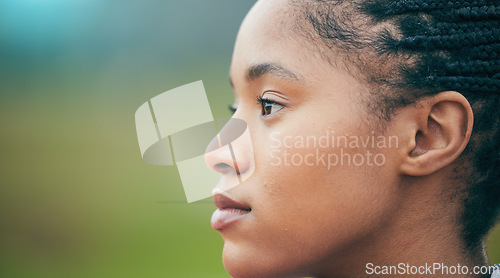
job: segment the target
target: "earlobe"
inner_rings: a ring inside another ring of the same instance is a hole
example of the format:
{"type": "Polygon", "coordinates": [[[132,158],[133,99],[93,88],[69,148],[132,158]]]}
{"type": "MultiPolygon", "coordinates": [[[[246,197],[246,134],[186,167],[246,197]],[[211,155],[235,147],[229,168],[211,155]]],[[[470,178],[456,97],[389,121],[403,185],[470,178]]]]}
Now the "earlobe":
{"type": "Polygon", "coordinates": [[[417,128],[413,130],[409,130],[411,138],[408,144],[409,151],[405,156],[400,169],[403,174],[414,176],[422,176],[434,173],[452,163],[462,152],[465,148],[470,138],[473,122],[473,113],[470,104],[464,96],[457,92],[446,91],[425,99],[420,102],[412,113],[412,117],[409,118],[417,128]]]}

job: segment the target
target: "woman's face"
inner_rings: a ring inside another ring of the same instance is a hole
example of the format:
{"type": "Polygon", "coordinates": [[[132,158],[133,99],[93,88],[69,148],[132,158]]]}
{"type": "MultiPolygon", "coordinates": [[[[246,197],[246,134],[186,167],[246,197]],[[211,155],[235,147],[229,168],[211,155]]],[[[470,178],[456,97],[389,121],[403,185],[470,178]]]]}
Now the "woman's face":
{"type": "Polygon", "coordinates": [[[384,134],[377,129],[376,121],[369,115],[363,101],[366,89],[358,80],[345,71],[333,66],[317,55],[302,36],[291,28],[296,24],[289,14],[287,1],[259,1],[250,12],[242,25],[236,43],[230,73],[235,95],[236,117],[247,122],[252,142],[233,144],[240,174],[253,173],[241,184],[224,192],[225,182],[231,180],[231,171],[224,170],[232,166],[231,157],[222,153],[209,156],[207,160],[213,169],[224,174],[217,190],[249,211],[231,209],[227,199],[219,202],[220,210],[214,214],[213,225],[224,238],[223,262],[228,272],[235,277],[275,277],[297,275],[319,275],[341,266],[353,256],[349,251],[358,250],[377,234],[394,209],[396,175],[392,174],[397,167],[391,158],[397,147],[397,138],[391,137],[387,128],[384,134]],[[252,144],[253,155],[248,151],[249,146],[244,144],[252,144]],[[264,104],[257,102],[262,97],[264,104]]]}

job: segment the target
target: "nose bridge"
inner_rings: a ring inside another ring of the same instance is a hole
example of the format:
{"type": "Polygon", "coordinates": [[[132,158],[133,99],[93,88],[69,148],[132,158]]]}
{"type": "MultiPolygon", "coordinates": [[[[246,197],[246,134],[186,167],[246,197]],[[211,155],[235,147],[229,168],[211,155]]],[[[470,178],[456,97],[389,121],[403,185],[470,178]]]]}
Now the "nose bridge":
{"type": "Polygon", "coordinates": [[[240,183],[249,176],[253,172],[254,164],[252,143],[250,139],[250,135],[247,124],[243,119],[232,118],[228,120],[217,120],[219,126],[223,126],[219,133],[210,143],[205,153],[205,158],[208,165],[211,169],[227,176],[235,175],[238,179],[240,183]]]}

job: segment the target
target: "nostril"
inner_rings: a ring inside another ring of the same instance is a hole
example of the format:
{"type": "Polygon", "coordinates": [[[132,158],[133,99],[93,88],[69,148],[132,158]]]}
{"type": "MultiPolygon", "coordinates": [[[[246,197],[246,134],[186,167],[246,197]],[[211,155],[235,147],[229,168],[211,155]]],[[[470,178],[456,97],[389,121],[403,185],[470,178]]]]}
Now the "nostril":
{"type": "Polygon", "coordinates": [[[215,165],[214,166],[215,170],[220,173],[225,174],[232,172],[236,172],[237,175],[240,175],[236,162],[234,166],[229,165],[226,163],[219,163],[215,165]]]}
{"type": "Polygon", "coordinates": [[[214,167],[218,169],[223,169],[230,168],[230,166],[228,164],[224,163],[219,163],[214,166],[214,167]]]}

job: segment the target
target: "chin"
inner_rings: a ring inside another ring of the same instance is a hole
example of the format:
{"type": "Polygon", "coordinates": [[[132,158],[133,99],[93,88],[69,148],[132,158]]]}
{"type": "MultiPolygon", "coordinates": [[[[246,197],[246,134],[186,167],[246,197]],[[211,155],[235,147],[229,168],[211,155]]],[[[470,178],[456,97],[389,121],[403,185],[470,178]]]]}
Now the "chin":
{"type": "Polygon", "coordinates": [[[233,244],[229,243],[225,243],[223,253],[223,261],[226,271],[234,278],[275,278],[284,277],[289,278],[298,277],[304,277],[304,275],[293,275],[294,271],[289,268],[293,266],[288,265],[286,260],[280,263],[275,257],[258,250],[246,250],[243,248],[238,248],[233,244]]]}

